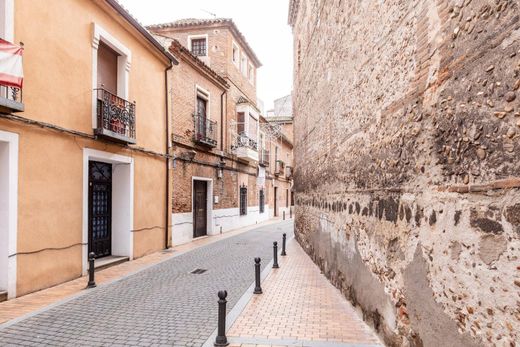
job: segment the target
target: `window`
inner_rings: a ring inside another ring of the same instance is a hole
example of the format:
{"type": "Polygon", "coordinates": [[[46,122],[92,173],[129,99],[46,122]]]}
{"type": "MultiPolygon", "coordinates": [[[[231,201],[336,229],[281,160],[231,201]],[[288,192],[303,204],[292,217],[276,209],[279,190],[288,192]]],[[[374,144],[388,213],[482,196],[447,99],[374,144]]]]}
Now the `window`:
{"type": "Polygon", "coordinates": [[[289,207],[289,189],[286,189],[286,207],[289,207]]]}
{"type": "Polygon", "coordinates": [[[258,120],[255,118],[250,114],[249,115],[249,128],[248,137],[256,141],[257,140],[257,136],[258,120]]]}
{"type": "Polygon", "coordinates": [[[239,67],[240,62],[239,61],[240,52],[239,54],[239,48],[233,41],[232,48],[232,61],[236,67],[239,67]]]}
{"type": "Polygon", "coordinates": [[[237,131],[239,135],[244,135],[245,133],[245,121],[244,112],[238,112],[237,115],[237,131]]]}
{"type": "Polygon", "coordinates": [[[243,184],[240,188],[240,215],[247,215],[247,187],[244,185],[243,184]]]}
{"type": "Polygon", "coordinates": [[[241,63],[241,71],[243,75],[243,76],[247,76],[247,58],[246,56],[242,54],[241,63]]]}
{"type": "Polygon", "coordinates": [[[191,53],[197,56],[206,56],[207,54],[207,42],[206,38],[192,38],[191,41],[191,53]]]}
{"type": "Polygon", "coordinates": [[[251,83],[254,84],[254,67],[250,62],[248,70],[248,78],[251,83]]]}
{"type": "Polygon", "coordinates": [[[264,213],[265,211],[265,198],[264,189],[261,189],[259,193],[259,207],[260,213],[264,213]]]}

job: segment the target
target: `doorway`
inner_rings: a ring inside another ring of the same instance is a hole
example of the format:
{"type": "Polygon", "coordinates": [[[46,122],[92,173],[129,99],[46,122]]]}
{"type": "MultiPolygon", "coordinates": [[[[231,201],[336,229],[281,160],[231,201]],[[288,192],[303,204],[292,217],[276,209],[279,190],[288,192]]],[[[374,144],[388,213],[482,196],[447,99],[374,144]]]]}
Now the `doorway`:
{"type": "Polygon", "coordinates": [[[274,187],[274,217],[276,217],[278,216],[278,212],[277,207],[278,209],[277,199],[278,187],[274,187]]]}
{"type": "Polygon", "coordinates": [[[88,217],[89,229],[88,252],[93,252],[97,258],[108,256],[112,254],[112,164],[103,162],[89,161],[89,198],[88,217]]]}
{"type": "Polygon", "coordinates": [[[18,214],[17,207],[18,203],[17,199],[18,195],[18,149],[19,139],[17,134],[0,130],[0,301],[10,298],[16,297],[17,254],[17,218],[18,214]]]}
{"type": "Polygon", "coordinates": [[[193,237],[195,238],[207,235],[207,214],[208,210],[207,208],[208,202],[207,198],[208,192],[207,181],[195,180],[193,182],[193,216],[194,222],[193,237]]]}

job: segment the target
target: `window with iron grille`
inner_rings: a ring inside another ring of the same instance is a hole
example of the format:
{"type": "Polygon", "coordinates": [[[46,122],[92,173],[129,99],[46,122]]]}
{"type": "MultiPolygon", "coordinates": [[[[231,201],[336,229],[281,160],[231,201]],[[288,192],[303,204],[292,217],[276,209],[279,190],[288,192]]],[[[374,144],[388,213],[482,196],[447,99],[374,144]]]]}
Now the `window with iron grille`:
{"type": "Polygon", "coordinates": [[[262,188],[259,193],[259,207],[260,213],[264,213],[265,209],[265,196],[264,191],[262,188]]]}
{"type": "Polygon", "coordinates": [[[204,38],[200,38],[196,39],[192,39],[191,42],[191,53],[197,56],[206,56],[206,39],[204,38]]]}
{"type": "Polygon", "coordinates": [[[240,215],[247,215],[247,187],[245,186],[241,186],[240,189],[240,215]]]}

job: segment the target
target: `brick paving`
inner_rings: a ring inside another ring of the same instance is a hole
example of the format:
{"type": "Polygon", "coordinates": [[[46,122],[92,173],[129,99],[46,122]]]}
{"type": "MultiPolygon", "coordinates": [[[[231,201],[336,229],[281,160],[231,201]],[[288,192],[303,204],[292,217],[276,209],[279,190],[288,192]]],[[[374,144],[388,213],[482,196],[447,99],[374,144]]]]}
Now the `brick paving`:
{"type": "Polygon", "coordinates": [[[83,292],[84,294],[15,323],[0,328],[0,346],[7,346],[201,346],[216,328],[217,310],[217,291],[223,289],[228,291],[228,310],[230,310],[253,281],[253,256],[261,256],[265,267],[272,257],[272,240],[281,239],[282,231],[292,235],[293,224],[289,221],[265,226],[201,247],[177,256],[111,283],[83,292]],[[189,273],[196,268],[205,268],[207,272],[197,275],[189,273]]]}
{"type": "Polygon", "coordinates": [[[263,294],[254,296],[241,314],[230,328],[228,335],[231,347],[273,346],[383,346],[373,332],[362,320],[351,305],[341,294],[321,273],[319,269],[302,249],[294,239],[288,243],[287,257],[279,257],[280,268],[272,271],[267,278],[262,286],[263,294]]]}

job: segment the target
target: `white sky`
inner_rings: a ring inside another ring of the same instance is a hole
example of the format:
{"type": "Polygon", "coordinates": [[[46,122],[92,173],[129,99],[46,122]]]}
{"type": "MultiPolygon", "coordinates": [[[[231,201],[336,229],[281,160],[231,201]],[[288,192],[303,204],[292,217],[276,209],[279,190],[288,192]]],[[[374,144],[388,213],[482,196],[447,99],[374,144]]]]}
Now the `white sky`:
{"type": "Polygon", "coordinates": [[[257,95],[264,103],[266,110],[271,109],[273,105],[273,100],[286,95],[290,93],[292,88],[292,62],[293,58],[292,49],[292,36],[291,29],[287,22],[288,0],[150,0],[118,0],[126,9],[144,25],[163,23],[185,18],[213,18],[203,10],[213,13],[218,17],[232,18],[262,63],[262,67],[257,72],[257,95]]]}

